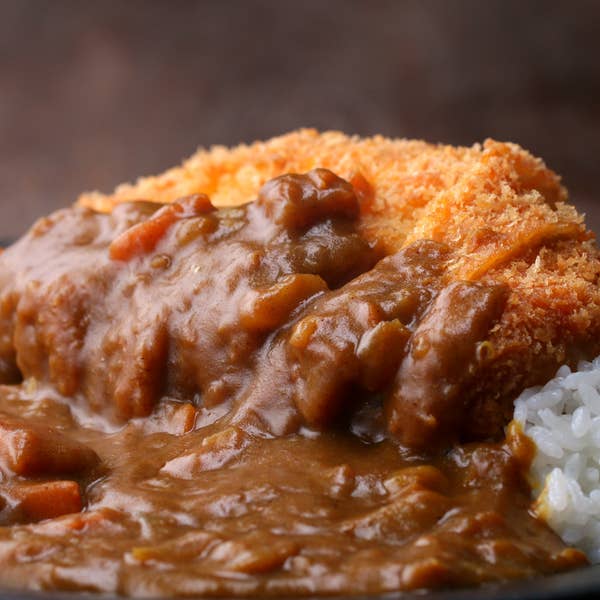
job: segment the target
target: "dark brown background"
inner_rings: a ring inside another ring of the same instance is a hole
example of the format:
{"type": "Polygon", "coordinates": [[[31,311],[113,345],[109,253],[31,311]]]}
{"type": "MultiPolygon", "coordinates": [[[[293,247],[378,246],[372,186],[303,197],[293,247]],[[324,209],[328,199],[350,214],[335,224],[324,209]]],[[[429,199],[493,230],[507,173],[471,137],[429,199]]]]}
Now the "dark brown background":
{"type": "MultiPolygon", "coordinates": [[[[271,136],[301,126],[342,129],[347,132],[424,138],[433,141],[469,144],[489,136],[516,141],[543,156],[552,167],[563,174],[576,204],[591,212],[600,189],[600,1],[569,0],[552,2],[470,0],[360,1],[136,1],[0,0],[0,239],[20,233],[36,216],[70,202],[84,189],[110,190],[116,183],[174,165],[200,145],[231,144],[271,136]]],[[[600,230],[600,208],[592,223],[600,230]]]]}

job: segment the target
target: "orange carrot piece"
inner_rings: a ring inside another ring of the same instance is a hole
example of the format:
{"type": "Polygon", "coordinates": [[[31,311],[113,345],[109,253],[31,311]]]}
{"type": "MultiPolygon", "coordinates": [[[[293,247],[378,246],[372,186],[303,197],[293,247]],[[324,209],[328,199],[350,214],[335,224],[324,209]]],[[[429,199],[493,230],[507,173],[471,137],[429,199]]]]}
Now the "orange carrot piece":
{"type": "Polygon", "coordinates": [[[72,513],[76,513],[82,510],[83,504],[79,485],[73,481],[54,481],[45,483],[27,484],[12,486],[7,490],[9,497],[16,502],[16,508],[24,521],[39,521],[53,518],[72,513]]]}
{"type": "Polygon", "coordinates": [[[178,220],[200,215],[215,210],[208,197],[203,194],[197,194],[181,199],[177,202],[165,206],[159,210],[149,219],[133,226],[125,231],[110,244],[109,253],[111,259],[121,261],[127,261],[137,256],[149,253],[153,250],[172,225],[178,220]]]}
{"type": "Polygon", "coordinates": [[[11,418],[0,417],[0,460],[9,470],[18,475],[26,477],[31,476],[62,474],[75,474],[92,469],[99,463],[99,459],[95,452],[86,446],[41,426],[25,425],[11,418]]]}

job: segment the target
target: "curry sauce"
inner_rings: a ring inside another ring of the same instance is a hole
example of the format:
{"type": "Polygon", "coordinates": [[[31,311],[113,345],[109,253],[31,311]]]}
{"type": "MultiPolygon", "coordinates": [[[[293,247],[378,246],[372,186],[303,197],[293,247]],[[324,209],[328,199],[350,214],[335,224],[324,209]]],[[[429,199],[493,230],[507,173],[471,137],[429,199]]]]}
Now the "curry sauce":
{"type": "Polygon", "coordinates": [[[0,564],[0,585],[41,589],[79,589],[135,595],[295,595],[392,591],[470,585],[558,571],[587,563],[582,553],[568,548],[529,512],[530,492],[524,476],[527,464],[514,436],[504,443],[476,434],[490,429],[484,414],[476,413],[470,391],[485,374],[494,349],[488,338],[505,310],[509,292],[505,282],[459,280],[449,275],[458,257],[449,245],[426,239],[415,240],[393,253],[362,234],[356,224],[369,205],[351,184],[322,168],[303,175],[284,175],[264,185],[256,201],[240,207],[216,209],[205,195],[191,195],[165,207],[144,201],[122,204],[106,215],[76,206],[45,218],[0,257],[0,564]]]}

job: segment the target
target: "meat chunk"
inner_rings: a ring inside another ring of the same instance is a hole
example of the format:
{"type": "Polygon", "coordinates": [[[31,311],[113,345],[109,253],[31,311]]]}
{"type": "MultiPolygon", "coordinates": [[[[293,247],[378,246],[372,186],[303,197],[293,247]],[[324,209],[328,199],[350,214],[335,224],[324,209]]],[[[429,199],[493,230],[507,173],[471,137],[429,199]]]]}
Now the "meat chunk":
{"type": "Polygon", "coordinates": [[[359,212],[359,203],[353,188],[350,183],[338,177],[328,169],[316,169],[305,175],[298,175],[294,174],[282,176],[269,181],[260,191],[257,201],[258,206],[262,207],[271,221],[291,229],[303,229],[325,218],[338,215],[353,219],[357,219],[359,212]]]}
{"type": "Polygon", "coordinates": [[[430,449],[440,444],[456,441],[461,430],[460,423],[464,416],[466,408],[464,393],[467,385],[478,372],[478,363],[487,358],[477,353],[479,343],[483,344],[504,310],[508,291],[504,286],[488,286],[472,283],[454,282],[441,291],[416,329],[412,337],[409,349],[398,372],[393,390],[387,401],[389,429],[405,445],[412,448],[430,449]]]}
{"type": "Polygon", "coordinates": [[[370,271],[356,278],[335,292],[323,295],[304,311],[289,335],[288,352],[291,363],[292,378],[296,385],[295,401],[304,418],[312,425],[325,426],[340,414],[342,402],[353,399],[349,393],[351,385],[360,386],[372,392],[383,391],[394,376],[403,356],[413,326],[443,283],[446,262],[449,258],[448,248],[433,242],[420,242],[382,260],[370,271]]]}

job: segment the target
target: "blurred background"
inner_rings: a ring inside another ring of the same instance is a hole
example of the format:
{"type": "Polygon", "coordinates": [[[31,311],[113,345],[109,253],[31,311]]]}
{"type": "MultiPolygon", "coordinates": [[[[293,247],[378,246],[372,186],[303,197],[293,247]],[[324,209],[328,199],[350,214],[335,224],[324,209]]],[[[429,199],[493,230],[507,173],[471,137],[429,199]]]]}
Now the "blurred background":
{"type": "Polygon", "coordinates": [[[80,191],[90,189],[109,191],[119,182],[172,167],[200,145],[233,144],[266,138],[304,125],[352,133],[423,138],[430,141],[469,145],[488,137],[516,141],[542,157],[563,176],[575,203],[589,214],[591,224],[600,232],[600,1],[446,0],[278,0],[160,1],[0,0],[0,240],[20,235],[37,216],[74,201],[80,191]]]}

